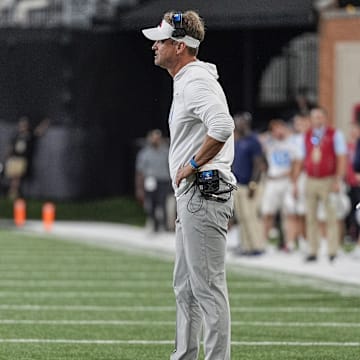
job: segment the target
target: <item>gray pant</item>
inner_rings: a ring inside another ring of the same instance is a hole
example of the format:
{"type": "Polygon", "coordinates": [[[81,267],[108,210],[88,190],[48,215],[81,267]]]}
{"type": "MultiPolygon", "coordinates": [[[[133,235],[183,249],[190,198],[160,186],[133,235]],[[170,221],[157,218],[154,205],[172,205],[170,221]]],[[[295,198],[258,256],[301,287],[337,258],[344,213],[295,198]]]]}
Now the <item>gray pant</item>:
{"type": "Polygon", "coordinates": [[[176,318],[176,336],[175,351],[171,356],[171,360],[196,360],[198,356],[202,331],[204,336],[204,344],[205,360],[230,360],[230,312],[226,280],[225,265],[226,238],[228,222],[233,210],[233,203],[232,196],[227,202],[222,203],[202,198],[198,189],[191,188],[189,192],[177,200],[176,243],[176,255],[174,271],[174,290],[176,298],[177,313],[176,318]]]}

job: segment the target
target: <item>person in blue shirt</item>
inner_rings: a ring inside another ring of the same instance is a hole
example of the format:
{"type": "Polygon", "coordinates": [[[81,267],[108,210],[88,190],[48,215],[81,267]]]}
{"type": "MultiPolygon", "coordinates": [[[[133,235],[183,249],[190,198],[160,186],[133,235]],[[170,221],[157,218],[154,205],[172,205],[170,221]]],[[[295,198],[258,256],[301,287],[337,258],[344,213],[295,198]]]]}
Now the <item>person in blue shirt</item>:
{"type": "Polygon", "coordinates": [[[264,251],[263,237],[261,229],[262,229],[258,213],[258,185],[264,166],[264,160],[261,145],[256,135],[252,132],[251,128],[252,116],[248,111],[234,115],[235,129],[235,152],[233,165],[232,169],[237,181],[237,189],[234,195],[234,204],[235,216],[240,228],[240,254],[247,255],[261,255],[264,251]]]}
{"type": "MultiPolygon", "coordinates": [[[[356,174],[356,180],[357,178],[359,185],[360,183],[360,135],[356,141],[354,157],[352,165],[354,170],[356,174]]],[[[358,234],[357,243],[352,253],[352,257],[356,259],[360,259],[360,234],[358,234]]],[[[360,225],[360,201],[356,206],[355,210],[354,210],[357,223],[360,225]]],[[[358,133],[360,134],[360,117],[354,119],[354,127],[357,128],[358,133]]],[[[359,194],[356,195],[359,196],[359,194]]]]}

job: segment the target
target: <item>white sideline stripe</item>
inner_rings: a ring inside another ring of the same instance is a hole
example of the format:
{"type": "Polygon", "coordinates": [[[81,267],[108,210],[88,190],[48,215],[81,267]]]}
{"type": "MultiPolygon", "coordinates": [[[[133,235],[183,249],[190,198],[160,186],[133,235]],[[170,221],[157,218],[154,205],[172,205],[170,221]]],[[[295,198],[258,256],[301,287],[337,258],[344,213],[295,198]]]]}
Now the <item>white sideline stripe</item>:
{"type": "MultiPolygon", "coordinates": [[[[48,263],[43,262],[39,263],[31,263],[21,262],[21,268],[25,269],[29,268],[29,270],[41,271],[41,269],[45,269],[50,272],[55,272],[59,271],[71,273],[86,272],[107,273],[111,273],[128,272],[134,268],[128,265],[114,264],[108,267],[104,266],[100,269],[96,266],[92,266],[88,264],[84,264],[80,265],[77,263],[71,263],[67,264],[65,269],[64,264],[48,263]],[[34,269],[35,266],[37,270],[34,269]]],[[[168,271],[169,265],[156,265],[148,264],[150,265],[145,264],[141,264],[137,269],[144,272],[155,273],[161,272],[168,271]]],[[[13,263],[0,263],[0,272],[20,272],[17,265],[13,263]]]]}
{"type": "MultiPolygon", "coordinates": [[[[116,279],[106,280],[102,279],[86,280],[25,280],[13,279],[11,280],[0,280],[0,286],[13,288],[14,287],[33,288],[54,287],[58,288],[71,287],[90,287],[88,288],[95,287],[101,288],[108,287],[112,288],[117,287],[146,288],[151,287],[172,288],[172,283],[171,279],[165,280],[139,280],[135,279],[131,280],[120,280],[116,279]]],[[[267,283],[259,283],[245,282],[243,283],[234,281],[234,282],[229,281],[228,284],[230,288],[235,289],[242,288],[265,289],[270,289],[274,288],[274,284],[266,282],[267,283]]],[[[275,285],[278,287],[288,287],[285,285],[281,286],[275,285]]]]}
{"type": "Polygon", "coordinates": [[[231,324],[235,326],[252,326],[256,327],[258,326],[263,327],[261,326],[268,327],[325,327],[334,328],[332,327],[339,328],[360,328],[360,323],[355,323],[333,322],[277,322],[255,321],[232,321],[231,324]]]}
{"type": "MultiPolygon", "coordinates": [[[[54,343],[59,344],[91,344],[114,345],[173,345],[175,341],[169,340],[112,340],[68,339],[6,339],[0,338],[0,343],[44,343],[49,344],[54,343]]],[[[310,347],[314,346],[333,347],[360,347],[360,342],[289,342],[267,341],[258,342],[240,341],[233,341],[231,344],[235,346],[293,346],[310,347]]]]}
{"type": "Polygon", "coordinates": [[[256,342],[238,341],[234,341],[230,343],[235,346],[297,346],[306,347],[319,346],[328,347],[326,346],[333,347],[358,347],[360,346],[360,342],[286,342],[268,341],[256,342]]]}
{"type": "MultiPolygon", "coordinates": [[[[171,273],[167,278],[161,279],[157,279],[151,278],[150,280],[146,279],[130,279],[126,278],[126,280],[120,277],[117,280],[116,278],[110,279],[83,279],[79,278],[73,279],[51,279],[53,280],[45,279],[0,279],[0,285],[6,286],[14,284],[17,286],[24,284],[25,285],[30,283],[31,284],[42,286],[48,286],[60,284],[72,285],[83,284],[83,283],[91,285],[101,283],[113,284],[116,280],[117,283],[126,284],[140,283],[156,285],[161,285],[167,284],[172,282],[171,273]]],[[[231,287],[236,288],[249,287],[262,289],[273,288],[275,283],[265,282],[241,281],[231,280],[227,282],[231,287]]],[[[281,287],[289,287],[284,285],[285,286],[278,285],[281,287]]]]}
{"type": "Polygon", "coordinates": [[[56,287],[60,288],[67,287],[108,287],[112,288],[117,287],[135,287],[133,288],[142,287],[146,288],[149,287],[172,287],[171,280],[166,281],[142,280],[115,280],[117,279],[109,280],[105,280],[101,279],[97,280],[49,280],[15,280],[0,280],[0,286],[9,287],[22,287],[26,288],[47,287],[56,287]]]}
{"type": "Polygon", "coordinates": [[[229,295],[230,299],[245,299],[252,300],[261,299],[265,300],[278,299],[291,299],[289,300],[303,299],[308,300],[322,298],[332,296],[328,294],[299,294],[293,293],[289,294],[279,293],[274,294],[266,293],[255,293],[253,294],[231,294],[229,295]]]}
{"type": "Polygon", "coordinates": [[[0,310],[7,310],[30,311],[90,311],[109,312],[113,311],[132,312],[138,311],[141,312],[171,312],[175,311],[175,306],[104,306],[82,305],[30,305],[32,304],[24,305],[0,304],[0,310]]]}
{"type": "MultiPolygon", "coordinates": [[[[122,326],[126,325],[131,326],[175,326],[175,321],[145,321],[123,320],[30,320],[2,319],[0,321],[0,325],[72,325],[76,326],[81,325],[97,325],[118,326],[122,326]]],[[[277,322],[255,321],[232,321],[232,326],[274,327],[318,327],[341,328],[360,328],[360,323],[329,322],[277,322]]]]}
{"type": "MultiPolygon", "coordinates": [[[[129,267],[125,272],[124,270],[118,271],[98,271],[94,270],[90,272],[91,271],[80,271],[76,270],[70,271],[59,268],[58,271],[53,271],[51,272],[58,276],[61,275],[67,278],[65,280],[83,280],[87,281],[98,280],[110,280],[108,279],[120,280],[132,278],[141,280],[148,279],[163,280],[167,281],[171,277],[171,273],[167,271],[151,271],[149,268],[149,271],[132,271],[129,267]],[[87,278],[79,278],[79,274],[87,275],[87,278]],[[97,278],[94,279],[92,276],[94,273],[97,278]],[[103,278],[100,278],[100,275],[103,275],[103,278]],[[117,275],[113,276],[109,277],[109,275],[117,275]]],[[[2,271],[0,268],[0,275],[3,280],[20,280],[24,281],[29,275],[29,271],[2,271]]],[[[44,271],[31,271],[31,277],[35,280],[48,281],[48,278],[44,278],[44,271]]],[[[50,273],[47,269],[45,273],[50,273]]]]}
{"type": "MultiPolygon", "coordinates": [[[[234,265],[230,265],[229,268],[236,274],[255,276],[269,279],[266,281],[261,281],[260,284],[252,283],[252,288],[259,289],[273,288],[274,283],[278,287],[292,286],[296,287],[303,286],[311,287],[317,290],[321,290],[330,293],[334,293],[351,296],[360,296],[360,289],[348,284],[328,283],[324,280],[317,278],[299,277],[293,274],[281,274],[274,272],[265,273],[263,270],[253,268],[239,267],[234,265]]],[[[66,264],[66,271],[70,271],[84,273],[82,272],[114,273],[129,272],[131,268],[127,265],[117,264],[116,267],[104,268],[99,271],[98,267],[95,267],[88,264],[87,266],[82,265],[80,269],[78,264],[66,264]]],[[[46,272],[64,272],[64,264],[44,263],[39,264],[46,272]]],[[[18,271],[18,265],[14,266],[14,263],[10,263],[6,264],[0,263],[0,271],[18,271]]],[[[152,267],[150,264],[148,269],[143,263],[139,269],[153,273],[161,272],[161,267],[152,267]]],[[[251,287],[246,285],[250,283],[240,280],[238,284],[228,281],[231,288],[251,287]]],[[[24,262],[21,266],[24,268],[28,268],[28,271],[32,271],[37,264],[24,262]]]]}
{"type": "Polygon", "coordinates": [[[167,292],[158,292],[154,294],[145,293],[129,292],[90,292],[74,292],[60,291],[54,292],[50,291],[46,292],[39,292],[35,291],[31,292],[22,292],[10,291],[0,292],[0,298],[11,297],[33,298],[131,298],[157,298],[161,299],[171,294],[171,289],[167,292]]]}
{"type": "MultiPolygon", "coordinates": [[[[17,297],[19,296],[29,298],[77,298],[81,297],[88,298],[157,298],[163,298],[173,292],[170,288],[168,292],[157,292],[152,294],[141,292],[106,292],[108,291],[100,292],[77,292],[61,291],[29,292],[3,291],[0,292],[0,298],[9,297],[17,297]]],[[[230,300],[235,299],[255,300],[258,299],[289,299],[293,300],[300,299],[306,299],[306,300],[322,298],[331,296],[331,294],[284,294],[256,293],[252,294],[246,293],[248,294],[236,294],[230,295],[230,300]]]]}
{"type": "Polygon", "coordinates": [[[231,311],[236,312],[271,313],[271,312],[276,313],[301,313],[305,312],[314,313],[360,313],[360,308],[352,308],[330,307],[299,307],[295,306],[293,307],[231,307],[231,311]]]}
{"type": "MultiPolygon", "coordinates": [[[[7,304],[0,304],[0,310],[15,310],[38,311],[100,311],[105,312],[112,311],[135,312],[137,311],[142,312],[171,312],[175,311],[175,306],[104,306],[82,305],[43,305],[25,304],[21,305],[7,304]]],[[[346,313],[360,313],[360,308],[325,307],[294,307],[232,307],[230,311],[235,312],[269,313],[346,313]]]]}
{"type": "Polygon", "coordinates": [[[118,325],[145,326],[143,325],[158,326],[175,325],[175,321],[145,321],[123,320],[22,320],[8,319],[0,320],[0,325],[76,325],[107,325],[111,326],[114,325],[118,325]]]}

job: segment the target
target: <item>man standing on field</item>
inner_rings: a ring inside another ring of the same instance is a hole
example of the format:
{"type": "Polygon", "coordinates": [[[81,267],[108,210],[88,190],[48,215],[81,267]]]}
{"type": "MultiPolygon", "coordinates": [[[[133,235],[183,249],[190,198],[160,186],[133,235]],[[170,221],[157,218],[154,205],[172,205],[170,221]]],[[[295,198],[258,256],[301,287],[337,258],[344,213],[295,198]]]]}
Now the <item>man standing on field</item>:
{"type": "Polygon", "coordinates": [[[230,313],[225,271],[225,256],[228,221],[233,211],[232,191],[236,182],[231,170],[234,152],[233,123],[223,91],[217,80],[218,76],[215,65],[197,60],[198,49],[205,36],[204,23],[195,11],[187,11],[183,13],[166,12],[159,27],[142,30],[147,39],[155,41],[151,49],[155,52],[154,64],[167,70],[173,78],[173,99],[169,117],[170,141],[169,166],[177,203],[176,242],[176,255],[174,273],[174,287],[177,309],[175,350],[171,356],[171,360],[197,360],[199,351],[201,334],[203,328],[205,360],[230,360],[230,313]]]}

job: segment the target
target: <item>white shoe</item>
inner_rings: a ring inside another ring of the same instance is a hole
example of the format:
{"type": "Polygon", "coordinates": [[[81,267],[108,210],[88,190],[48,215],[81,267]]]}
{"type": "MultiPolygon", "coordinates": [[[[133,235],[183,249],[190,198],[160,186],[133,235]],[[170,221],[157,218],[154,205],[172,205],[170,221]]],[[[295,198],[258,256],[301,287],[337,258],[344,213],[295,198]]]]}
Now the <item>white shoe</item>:
{"type": "Polygon", "coordinates": [[[352,254],[350,254],[353,259],[355,259],[360,260],[360,245],[357,245],[353,251],[350,253],[352,254]]]}
{"type": "Polygon", "coordinates": [[[328,242],[326,238],[321,238],[320,240],[320,244],[319,253],[320,257],[326,257],[328,253],[328,242]]]}
{"type": "Polygon", "coordinates": [[[303,254],[307,254],[308,252],[308,245],[307,241],[303,238],[300,238],[298,241],[298,245],[299,251],[303,254]]]}

